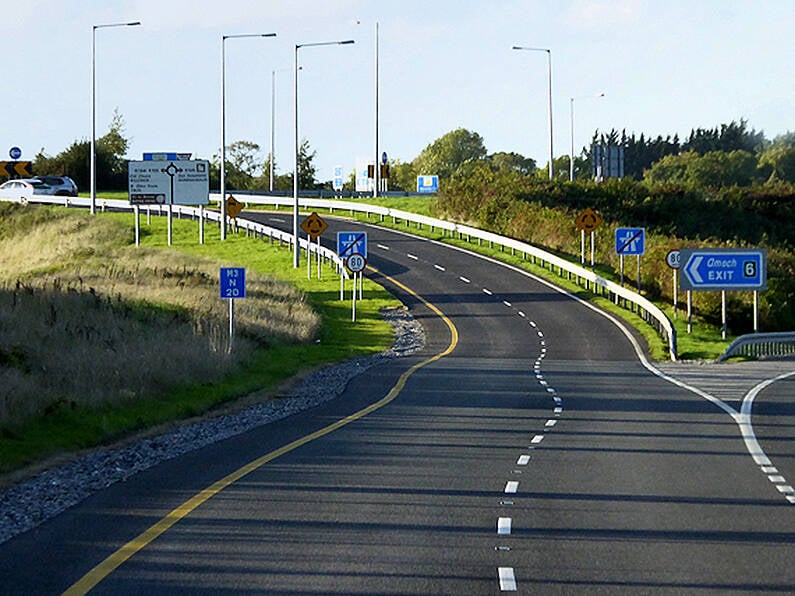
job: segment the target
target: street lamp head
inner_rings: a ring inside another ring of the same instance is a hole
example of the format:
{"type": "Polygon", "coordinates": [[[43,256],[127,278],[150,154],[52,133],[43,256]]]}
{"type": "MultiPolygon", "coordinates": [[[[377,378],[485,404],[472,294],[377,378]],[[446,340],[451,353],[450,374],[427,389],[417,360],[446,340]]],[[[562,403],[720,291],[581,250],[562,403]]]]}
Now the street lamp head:
{"type": "Polygon", "coordinates": [[[131,22],[125,24],[128,26],[136,26],[141,25],[141,22],[139,21],[134,21],[136,22],[131,22]]]}
{"type": "Polygon", "coordinates": [[[355,40],[351,40],[346,40],[338,42],[340,46],[341,45],[345,45],[354,44],[355,42],[355,40]]]}

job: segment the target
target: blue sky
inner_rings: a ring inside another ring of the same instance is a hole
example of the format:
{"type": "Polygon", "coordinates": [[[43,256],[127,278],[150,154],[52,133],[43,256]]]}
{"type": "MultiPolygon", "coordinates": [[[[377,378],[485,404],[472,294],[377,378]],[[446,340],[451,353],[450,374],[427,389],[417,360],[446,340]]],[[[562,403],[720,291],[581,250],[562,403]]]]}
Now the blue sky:
{"type": "Polygon", "coordinates": [[[492,0],[379,0],[30,0],[7,6],[3,32],[5,86],[0,101],[5,118],[0,133],[0,159],[8,159],[8,148],[19,145],[26,160],[42,149],[54,156],[76,140],[91,138],[91,26],[116,22],[141,21],[141,26],[97,30],[97,136],[106,132],[115,108],[122,114],[131,143],[129,158],[140,159],[143,151],[186,151],[208,160],[221,146],[221,36],[276,32],[276,39],[228,39],[226,47],[227,144],[239,139],[259,143],[264,158],[270,148],[272,71],[276,70],[276,163],[281,174],[293,169],[293,45],[354,38],[355,45],[300,49],[300,133],[317,153],[318,179],[329,180],[336,164],[351,172],[358,158],[374,152],[374,23],[380,23],[380,148],[392,158],[410,162],[428,143],[459,126],[481,134],[489,152],[514,151],[533,158],[543,167],[549,154],[546,53],[511,51],[513,45],[549,48],[552,52],[554,154],[570,152],[570,97],[575,98],[575,146],[587,145],[594,128],[686,136],[693,127],[710,127],[742,118],[771,139],[795,128],[795,3],[790,0],[492,0]]]}

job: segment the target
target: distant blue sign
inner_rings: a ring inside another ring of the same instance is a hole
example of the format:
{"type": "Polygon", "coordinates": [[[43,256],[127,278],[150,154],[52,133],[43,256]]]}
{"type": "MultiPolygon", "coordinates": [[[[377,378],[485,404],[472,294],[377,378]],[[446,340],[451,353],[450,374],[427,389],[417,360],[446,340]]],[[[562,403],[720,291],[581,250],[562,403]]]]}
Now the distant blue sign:
{"type": "Polygon", "coordinates": [[[367,236],[366,232],[337,232],[337,252],[340,258],[344,259],[354,254],[358,254],[367,259],[367,236]]]}
{"type": "Polygon", "coordinates": [[[625,255],[632,256],[645,254],[645,228],[617,228],[615,231],[615,253],[618,255],[625,255]]]}
{"type": "Polygon", "coordinates": [[[439,185],[438,175],[423,175],[417,177],[417,193],[435,193],[438,191],[439,185]]]}
{"type": "Polygon", "coordinates": [[[9,155],[12,160],[17,160],[21,157],[22,153],[21,149],[19,147],[13,146],[9,151],[9,155]]]}
{"type": "Polygon", "coordinates": [[[343,171],[343,166],[334,166],[333,186],[333,190],[338,191],[342,190],[344,186],[343,171]]]}
{"type": "Polygon", "coordinates": [[[246,298],[246,283],[245,268],[233,267],[235,268],[220,268],[220,297],[224,299],[246,298]]]}
{"type": "Polygon", "coordinates": [[[766,249],[682,249],[681,254],[681,264],[680,289],[687,290],[767,290],[766,249]]]}
{"type": "Polygon", "coordinates": [[[143,153],[143,161],[169,161],[190,160],[192,153],[153,152],[143,153]]]}

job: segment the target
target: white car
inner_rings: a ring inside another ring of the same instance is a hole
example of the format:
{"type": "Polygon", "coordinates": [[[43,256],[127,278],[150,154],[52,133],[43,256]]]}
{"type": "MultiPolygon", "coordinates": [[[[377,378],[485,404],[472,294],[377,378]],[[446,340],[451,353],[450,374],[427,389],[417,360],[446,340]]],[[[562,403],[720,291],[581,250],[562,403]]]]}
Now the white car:
{"type": "Polygon", "coordinates": [[[46,185],[42,181],[34,179],[19,179],[15,180],[10,180],[0,185],[0,200],[20,202],[24,204],[30,201],[33,194],[43,194],[41,191],[46,189],[46,185]]]}

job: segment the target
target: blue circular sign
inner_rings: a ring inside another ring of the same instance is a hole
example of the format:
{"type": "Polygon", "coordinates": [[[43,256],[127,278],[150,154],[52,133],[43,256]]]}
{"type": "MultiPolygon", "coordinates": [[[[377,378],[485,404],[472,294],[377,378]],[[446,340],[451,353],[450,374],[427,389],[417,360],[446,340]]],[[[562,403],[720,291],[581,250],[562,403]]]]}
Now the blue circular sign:
{"type": "Polygon", "coordinates": [[[10,158],[14,160],[18,160],[21,156],[22,154],[22,150],[18,147],[14,146],[9,151],[10,158]]]}
{"type": "Polygon", "coordinates": [[[387,153],[385,152],[383,152],[381,158],[382,164],[386,165],[387,163],[387,153]]]}

